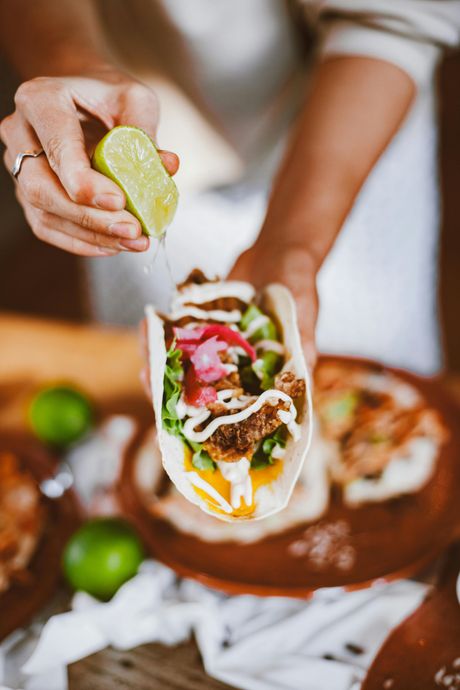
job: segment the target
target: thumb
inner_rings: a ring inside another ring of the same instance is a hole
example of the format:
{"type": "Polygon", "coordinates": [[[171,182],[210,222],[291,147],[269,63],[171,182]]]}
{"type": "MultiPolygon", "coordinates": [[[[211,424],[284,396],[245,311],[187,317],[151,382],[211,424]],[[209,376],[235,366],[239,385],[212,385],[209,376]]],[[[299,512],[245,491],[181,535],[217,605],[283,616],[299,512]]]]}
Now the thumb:
{"type": "MultiPolygon", "coordinates": [[[[160,111],[158,99],[154,91],[148,87],[140,83],[135,83],[125,90],[122,107],[119,114],[120,124],[127,124],[142,128],[156,143],[156,137],[160,111]]],[[[159,153],[165,168],[170,175],[174,175],[177,171],[179,167],[179,158],[175,153],[167,151],[159,150],[159,153]]]]}
{"type": "Polygon", "coordinates": [[[298,323],[303,351],[308,366],[311,371],[314,369],[317,357],[317,353],[315,339],[315,332],[318,309],[318,304],[316,288],[305,290],[294,289],[290,288],[296,302],[298,323]]]}
{"type": "Polygon", "coordinates": [[[284,283],[290,290],[293,295],[296,304],[298,325],[305,358],[310,369],[314,368],[317,356],[315,340],[315,333],[318,311],[318,300],[316,284],[316,274],[308,253],[302,247],[287,248],[284,255],[278,260],[279,282],[284,283]]]}

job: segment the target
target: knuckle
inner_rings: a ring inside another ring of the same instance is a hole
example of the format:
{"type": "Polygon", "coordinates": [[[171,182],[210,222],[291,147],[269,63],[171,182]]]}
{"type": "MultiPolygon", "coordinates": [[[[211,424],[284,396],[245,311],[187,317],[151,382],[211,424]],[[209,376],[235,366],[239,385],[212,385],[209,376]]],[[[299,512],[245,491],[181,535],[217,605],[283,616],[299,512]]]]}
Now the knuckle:
{"type": "Polygon", "coordinates": [[[131,98],[144,98],[149,91],[148,87],[143,84],[139,82],[134,81],[129,84],[126,90],[127,96],[131,98]]]}
{"type": "Polygon", "coordinates": [[[17,107],[21,108],[28,104],[30,98],[36,93],[37,89],[37,85],[38,79],[33,79],[22,83],[18,88],[15,94],[14,101],[17,107]]]}
{"type": "Polygon", "coordinates": [[[31,99],[35,97],[38,94],[48,90],[59,90],[61,87],[59,83],[55,78],[47,77],[36,77],[21,84],[16,91],[14,100],[17,107],[22,108],[28,105],[31,99]]]}
{"type": "Polygon", "coordinates": [[[138,101],[148,103],[150,107],[158,108],[158,98],[155,92],[147,86],[141,83],[137,82],[133,82],[127,89],[127,96],[130,101],[138,101]]]}
{"type": "Polygon", "coordinates": [[[88,170],[75,170],[67,173],[67,182],[66,186],[70,197],[75,203],[80,204],[88,202],[92,195],[92,191],[90,181],[88,178],[88,170]]]}
{"type": "Polygon", "coordinates": [[[18,88],[15,94],[14,101],[16,106],[19,108],[23,107],[28,101],[31,95],[33,89],[32,82],[23,82],[18,88]]]}
{"type": "Polygon", "coordinates": [[[14,124],[13,115],[9,115],[3,119],[0,123],[0,140],[6,145],[9,138],[11,134],[14,124]]]}
{"type": "Polygon", "coordinates": [[[58,135],[54,135],[47,141],[46,148],[46,153],[50,167],[56,172],[59,168],[61,163],[63,148],[63,142],[62,138],[58,135]]]}
{"type": "Polygon", "coordinates": [[[94,228],[94,222],[90,212],[86,209],[82,209],[79,214],[78,224],[86,230],[90,230],[94,228]]]}

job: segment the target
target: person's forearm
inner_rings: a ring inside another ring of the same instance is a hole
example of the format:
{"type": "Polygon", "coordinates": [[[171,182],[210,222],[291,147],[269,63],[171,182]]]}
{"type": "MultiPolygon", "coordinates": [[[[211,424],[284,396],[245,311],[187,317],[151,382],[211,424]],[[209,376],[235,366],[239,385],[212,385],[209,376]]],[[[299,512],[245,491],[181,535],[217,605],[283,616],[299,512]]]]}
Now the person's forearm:
{"type": "Polygon", "coordinates": [[[0,0],[0,41],[7,58],[22,78],[28,79],[40,76],[51,76],[81,74],[91,70],[104,67],[109,58],[100,24],[92,2],[88,0],[0,0]]]}
{"type": "Polygon", "coordinates": [[[266,218],[260,238],[261,242],[288,243],[308,248],[314,269],[318,269],[331,247],[366,177],[400,125],[409,108],[415,93],[415,86],[408,75],[395,66],[377,59],[354,57],[338,57],[329,59],[319,66],[307,101],[299,120],[287,153],[274,183],[266,218]]]}

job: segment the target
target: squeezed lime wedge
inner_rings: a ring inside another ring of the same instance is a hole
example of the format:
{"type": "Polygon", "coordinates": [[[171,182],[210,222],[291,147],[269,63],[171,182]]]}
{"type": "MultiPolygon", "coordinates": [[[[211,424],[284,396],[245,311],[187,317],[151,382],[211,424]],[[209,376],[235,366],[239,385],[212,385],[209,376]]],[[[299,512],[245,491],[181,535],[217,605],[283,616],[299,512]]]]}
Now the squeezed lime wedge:
{"type": "Polygon", "coordinates": [[[94,169],[112,179],[125,192],[127,203],[126,207],[140,222],[145,235],[157,237],[162,236],[174,217],[178,201],[178,193],[176,185],[164,167],[154,142],[143,130],[132,126],[117,126],[108,132],[98,144],[93,154],[92,163],[94,169]]]}

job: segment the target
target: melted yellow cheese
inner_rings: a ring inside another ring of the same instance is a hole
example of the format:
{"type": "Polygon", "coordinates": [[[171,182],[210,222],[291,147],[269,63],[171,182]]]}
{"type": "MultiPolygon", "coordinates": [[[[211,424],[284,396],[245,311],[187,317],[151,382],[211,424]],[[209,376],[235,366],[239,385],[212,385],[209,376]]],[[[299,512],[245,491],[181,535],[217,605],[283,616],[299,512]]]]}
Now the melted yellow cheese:
{"type": "MultiPolygon", "coordinates": [[[[243,498],[241,507],[232,511],[231,515],[234,517],[246,517],[252,514],[255,509],[255,499],[257,490],[262,486],[272,483],[281,474],[283,460],[277,460],[272,464],[262,469],[252,470],[249,471],[253,489],[253,502],[248,507],[243,498]]],[[[192,454],[189,448],[186,447],[184,453],[184,467],[187,472],[195,472],[206,482],[210,485],[230,504],[231,488],[230,482],[224,479],[219,469],[214,470],[201,470],[194,467],[192,463],[192,454]]],[[[226,515],[226,514],[210,497],[205,490],[198,487],[193,487],[198,496],[207,503],[208,507],[215,512],[226,515]]]]}

